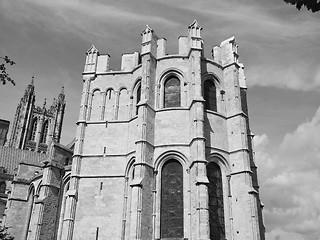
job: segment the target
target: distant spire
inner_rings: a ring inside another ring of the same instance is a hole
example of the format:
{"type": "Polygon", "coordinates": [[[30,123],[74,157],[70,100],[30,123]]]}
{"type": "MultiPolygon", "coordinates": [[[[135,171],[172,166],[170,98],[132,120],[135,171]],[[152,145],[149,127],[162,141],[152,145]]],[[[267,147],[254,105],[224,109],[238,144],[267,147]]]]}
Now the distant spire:
{"type": "Polygon", "coordinates": [[[45,97],[43,105],[43,110],[46,106],[46,99],[45,97]]]}
{"type": "Polygon", "coordinates": [[[34,72],[32,76],[31,83],[30,84],[34,86],[34,79],[35,75],[34,72]]]}
{"type": "Polygon", "coordinates": [[[60,94],[64,95],[64,85],[62,85],[61,93],[60,94]]]}

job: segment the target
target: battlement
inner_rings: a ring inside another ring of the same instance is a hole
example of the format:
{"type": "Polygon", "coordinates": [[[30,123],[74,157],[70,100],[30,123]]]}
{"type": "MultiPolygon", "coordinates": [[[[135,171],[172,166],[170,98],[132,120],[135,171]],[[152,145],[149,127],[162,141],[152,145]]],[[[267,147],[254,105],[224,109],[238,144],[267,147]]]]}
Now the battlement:
{"type": "MultiPolygon", "coordinates": [[[[166,51],[167,40],[164,38],[160,38],[155,34],[154,30],[147,25],[141,34],[142,38],[141,47],[141,52],[126,53],[122,54],[120,70],[115,71],[118,72],[131,72],[139,66],[141,57],[147,54],[149,54],[159,61],[164,58],[177,57],[189,58],[191,51],[201,51],[202,56],[204,55],[203,50],[203,41],[201,37],[201,32],[202,28],[195,19],[192,24],[188,26],[188,36],[180,36],[178,39],[178,50],[176,54],[167,54],[166,51]]],[[[237,44],[234,36],[221,42],[219,46],[214,46],[211,51],[212,58],[207,60],[212,61],[218,65],[225,66],[234,63],[240,64],[238,62],[237,44]]],[[[115,72],[110,69],[110,54],[100,54],[96,47],[93,44],[90,49],[86,53],[86,61],[84,69],[84,74],[102,73],[115,72]]]]}

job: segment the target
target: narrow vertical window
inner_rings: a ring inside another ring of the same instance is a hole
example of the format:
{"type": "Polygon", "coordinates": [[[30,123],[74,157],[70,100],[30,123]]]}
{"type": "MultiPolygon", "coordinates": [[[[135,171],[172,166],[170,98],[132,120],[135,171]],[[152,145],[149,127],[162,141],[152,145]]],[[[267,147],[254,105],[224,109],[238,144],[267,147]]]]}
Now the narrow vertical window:
{"type": "Polygon", "coordinates": [[[37,128],[37,119],[35,118],[32,123],[32,127],[30,136],[30,140],[35,141],[36,132],[37,128]]]}
{"type": "Polygon", "coordinates": [[[161,187],[160,226],[160,233],[161,239],[170,239],[183,238],[183,199],[183,170],[181,165],[178,161],[174,160],[168,160],[164,165],[161,172],[161,187]]]}
{"type": "Polygon", "coordinates": [[[47,139],[48,129],[48,121],[45,121],[44,126],[43,124],[41,139],[42,137],[41,141],[42,143],[46,143],[47,139]]]}
{"type": "Polygon", "coordinates": [[[102,100],[102,95],[100,91],[101,90],[95,90],[92,96],[91,109],[91,111],[90,120],[93,121],[101,120],[101,116],[102,100]]]}
{"type": "Polygon", "coordinates": [[[112,120],[114,117],[114,104],[115,102],[114,97],[114,93],[113,89],[108,89],[106,94],[106,98],[105,115],[105,120],[112,120]]]}
{"type": "Polygon", "coordinates": [[[164,106],[165,108],[176,107],[180,107],[181,105],[181,97],[180,84],[180,80],[176,77],[173,76],[166,80],[164,84],[164,106]]]}
{"type": "Polygon", "coordinates": [[[208,189],[209,201],[208,206],[209,204],[209,217],[210,235],[210,239],[225,239],[225,234],[224,211],[223,198],[222,177],[220,168],[216,163],[210,162],[207,166],[207,175],[209,182],[208,189]]]}
{"type": "Polygon", "coordinates": [[[135,102],[136,110],[136,115],[138,115],[138,106],[137,106],[141,99],[141,84],[139,84],[139,85],[136,92],[136,104],[135,102]]]}
{"type": "Polygon", "coordinates": [[[216,88],[214,82],[208,80],[204,82],[204,98],[206,102],[205,103],[205,108],[209,110],[216,111],[217,111],[217,105],[216,92],[216,88]]]}
{"type": "Polygon", "coordinates": [[[118,120],[126,120],[128,116],[128,109],[129,97],[127,89],[124,88],[120,90],[119,94],[119,98],[118,115],[118,120]]]}

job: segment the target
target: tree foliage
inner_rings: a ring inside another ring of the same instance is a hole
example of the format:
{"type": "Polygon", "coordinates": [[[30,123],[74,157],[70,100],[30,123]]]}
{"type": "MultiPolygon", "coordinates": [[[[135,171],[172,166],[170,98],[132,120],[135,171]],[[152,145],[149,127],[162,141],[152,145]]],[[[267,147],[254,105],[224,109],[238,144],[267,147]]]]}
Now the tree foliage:
{"type": "Polygon", "coordinates": [[[7,57],[9,56],[4,56],[6,57],[0,57],[2,59],[2,63],[0,65],[0,82],[4,85],[8,82],[13,83],[11,84],[15,85],[15,81],[10,77],[8,72],[7,71],[7,65],[13,65],[16,63],[7,57]]]}
{"type": "Polygon", "coordinates": [[[283,0],[287,3],[291,3],[293,6],[294,4],[299,11],[303,6],[307,8],[307,9],[313,11],[311,12],[316,12],[320,10],[320,2],[317,2],[320,0],[283,0]]]}
{"type": "Polygon", "coordinates": [[[14,236],[13,238],[7,231],[8,227],[2,226],[0,226],[0,240],[14,240],[14,236]]]}

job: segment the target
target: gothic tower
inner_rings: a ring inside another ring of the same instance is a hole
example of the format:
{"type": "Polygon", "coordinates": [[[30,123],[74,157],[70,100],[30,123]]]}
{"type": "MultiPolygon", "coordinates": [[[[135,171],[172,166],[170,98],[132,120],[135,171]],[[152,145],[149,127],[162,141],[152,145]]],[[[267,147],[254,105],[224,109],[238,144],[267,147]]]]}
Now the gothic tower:
{"type": "Polygon", "coordinates": [[[34,78],[33,76],[31,82],[27,87],[23,96],[18,104],[12,128],[12,130],[8,146],[10,147],[38,152],[47,153],[48,144],[53,140],[60,142],[61,130],[66,102],[63,88],[57,99],[55,99],[51,107],[47,108],[46,105],[46,98],[42,107],[35,107],[35,95],[34,78]]]}
{"type": "Polygon", "coordinates": [[[65,177],[60,217],[58,229],[58,239],[68,240],[95,239],[132,240],[136,239],[197,240],[256,240],[265,239],[256,169],[253,157],[246,96],[246,82],[243,65],[238,62],[237,44],[233,37],[212,48],[212,58],[204,58],[200,26],[195,20],[188,28],[188,35],[179,37],[179,49],[177,54],[166,55],[166,40],[158,37],[148,25],[142,33],[142,42],[141,53],[122,54],[121,70],[117,71],[109,69],[110,55],[102,54],[93,46],[88,50],[83,75],[83,87],[79,118],[71,174],[65,177]]]}

